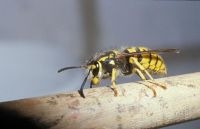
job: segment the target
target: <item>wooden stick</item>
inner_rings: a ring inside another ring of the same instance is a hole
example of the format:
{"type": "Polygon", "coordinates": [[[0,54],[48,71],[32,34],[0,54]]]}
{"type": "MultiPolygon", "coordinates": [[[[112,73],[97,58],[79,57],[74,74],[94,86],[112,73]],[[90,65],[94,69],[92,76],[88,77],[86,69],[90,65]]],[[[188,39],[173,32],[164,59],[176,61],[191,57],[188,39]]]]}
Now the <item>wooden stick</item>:
{"type": "Polygon", "coordinates": [[[26,99],[14,101],[0,103],[0,115],[1,127],[8,128],[13,127],[22,129],[24,128],[33,129],[31,128],[44,129],[48,128],[53,129],[108,129],[149,128],[162,127],[167,125],[194,119],[200,118],[200,72],[196,73],[188,74],[178,76],[156,79],[156,82],[166,85],[167,89],[165,90],[160,87],[147,82],[141,82],[153,86],[158,96],[154,97],[151,89],[148,88],[144,85],[136,82],[123,84],[117,86],[119,93],[119,97],[114,97],[113,92],[110,88],[106,87],[89,89],[84,90],[86,97],[85,99],[79,96],[78,92],[68,93],[63,93],[42,97],[26,99]]]}

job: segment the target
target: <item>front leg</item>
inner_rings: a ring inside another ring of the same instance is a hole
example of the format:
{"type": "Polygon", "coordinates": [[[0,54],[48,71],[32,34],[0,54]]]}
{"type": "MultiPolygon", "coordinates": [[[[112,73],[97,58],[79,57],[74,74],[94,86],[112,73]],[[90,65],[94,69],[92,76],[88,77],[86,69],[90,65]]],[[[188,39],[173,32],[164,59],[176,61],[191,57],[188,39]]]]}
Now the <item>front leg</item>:
{"type": "Polygon", "coordinates": [[[90,84],[90,88],[93,88],[93,85],[91,81],[90,84]]]}
{"type": "MultiPolygon", "coordinates": [[[[132,56],[129,60],[129,64],[130,63],[136,66],[137,67],[133,69],[141,79],[148,82],[160,87],[164,89],[166,89],[166,86],[162,84],[156,82],[150,74],[137,60],[137,58],[133,57],[132,56]],[[144,77],[144,73],[148,76],[150,80],[147,80],[145,76],[144,77]]],[[[154,95],[154,97],[157,95],[155,89],[149,85],[150,86],[146,85],[147,86],[153,91],[154,95]]]]}
{"type": "Polygon", "coordinates": [[[118,96],[118,93],[115,82],[116,78],[116,70],[117,69],[113,68],[111,74],[111,87],[110,85],[111,88],[114,92],[114,96],[118,96]]]}

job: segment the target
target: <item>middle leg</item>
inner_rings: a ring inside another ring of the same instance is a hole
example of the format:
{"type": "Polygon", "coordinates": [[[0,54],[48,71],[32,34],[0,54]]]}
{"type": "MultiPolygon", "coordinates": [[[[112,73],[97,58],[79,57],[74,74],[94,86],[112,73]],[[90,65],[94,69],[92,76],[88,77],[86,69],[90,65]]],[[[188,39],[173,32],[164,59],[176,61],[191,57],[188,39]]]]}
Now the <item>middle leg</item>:
{"type": "Polygon", "coordinates": [[[116,78],[116,72],[117,72],[115,68],[113,68],[111,74],[111,88],[114,92],[114,96],[118,96],[118,93],[115,82],[116,78]]]}

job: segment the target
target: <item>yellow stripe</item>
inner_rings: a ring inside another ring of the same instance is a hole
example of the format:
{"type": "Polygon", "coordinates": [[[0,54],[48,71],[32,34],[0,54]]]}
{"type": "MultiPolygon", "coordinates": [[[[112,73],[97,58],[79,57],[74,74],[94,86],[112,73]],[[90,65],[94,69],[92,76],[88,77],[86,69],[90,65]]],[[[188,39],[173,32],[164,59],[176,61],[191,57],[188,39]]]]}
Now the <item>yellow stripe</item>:
{"type": "MultiPolygon", "coordinates": [[[[142,54],[142,59],[140,63],[143,64],[148,63],[150,60],[149,54],[142,54]]],[[[139,50],[142,51],[148,51],[149,49],[145,47],[139,47],[139,50]]]]}
{"type": "Polygon", "coordinates": [[[156,54],[151,54],[151,57],[150,66],[153,65],[155,65],[157,56],[156,54]]]}
{"type": "Polygon", "coordinates": [[[159,69],[161,66],[162,62],[159,58],[156,65],[157,66],[155,67],[159,69]]]}
{"type": "Polygon", "coordinates": [[[163,63],[160,68],[158,72],[160,72],[162,74],[167,74],[167,72],[165,64],[163,63]]]}
{"type": "Polygon", "coordinates": [[[149,69],[153,70],[156,66],[155,67],[157,59],[157,54],[152,54],[151,52],[151,60],[149,65],[150,65],[149,69]]]}
{"type": "Polygon", "coordinates": [[[135,47],[129,47],[131,48],[127,48],[127,50],[129,53],[136,52],[136,51],[135,47]]]}
{"type": "Polygon", "coordinates": [[[109,57],[107,56],[100,58],[99,61],[104,61],[109,57]]]}
{"type": "Polygon", "coordinates": [[[144,64],[141,65],[146,69],[149,67],[149,63],[146,63],[144,64]]]}
{"type": "Polygon", "coordinates": [[[154,70],[155,71],[159,71],[159,67],[155,67],[154,70]]]}
{"type": "Polygon", "coordinates": [[[145,47],[138,47],[140,51],[148,51],[149,49],[145,47]]]}
{"type": "Polygon", "coordinates": [[[165,67],[166,69],[164,62],[160,68],[160,70],[165,70],[165,67]]]}
{"type": "Polygon", "coordinates": [[[116,54],[120,53],[116,50],[111,50],[116,54]]]}
{"type": "Polygon", "coordinates": [[[142,54],[142,59],[140,63],[143,64],[149,63],[150,59],[149,55],[145,55],[147,54],[143,55],[142,54]]]}
{"type": "Polygon", "coordinates": [[[149,69],[153,70],[155,67],[155,65],[150,65],[149,69]]]}

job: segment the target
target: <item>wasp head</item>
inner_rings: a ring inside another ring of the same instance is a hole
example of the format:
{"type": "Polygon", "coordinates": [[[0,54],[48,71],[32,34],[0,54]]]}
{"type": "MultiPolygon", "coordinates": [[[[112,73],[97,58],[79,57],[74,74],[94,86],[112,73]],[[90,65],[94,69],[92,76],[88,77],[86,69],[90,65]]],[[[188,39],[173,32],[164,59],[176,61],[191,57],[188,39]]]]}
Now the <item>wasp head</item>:
{"type": "Polygon", "coordinates": [[[101,62],[97,61],[93,61],[87,64],[87,69],[91,70],[91,75],[90,73],[91,79],[91,85],[98,85],[100,81],[102,70],[102,66],[101,62]]]}

